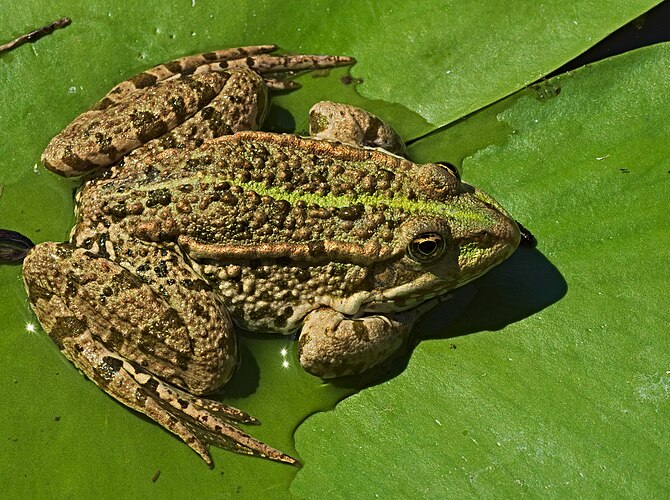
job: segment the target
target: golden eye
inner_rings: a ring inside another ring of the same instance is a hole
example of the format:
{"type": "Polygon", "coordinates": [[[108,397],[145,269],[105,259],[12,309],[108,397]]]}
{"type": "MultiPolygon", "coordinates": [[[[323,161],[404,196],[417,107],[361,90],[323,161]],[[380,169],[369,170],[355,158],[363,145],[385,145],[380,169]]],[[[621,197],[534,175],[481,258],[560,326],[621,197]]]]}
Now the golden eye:
{"type": "Polygon", "coordinates": [[[416,261],[423,263],[433,261],[442,255],[445,245],[443,236],[437,233],[424,233],[414,238],[410,243],[408,249],[409,256],[416,261]]]}

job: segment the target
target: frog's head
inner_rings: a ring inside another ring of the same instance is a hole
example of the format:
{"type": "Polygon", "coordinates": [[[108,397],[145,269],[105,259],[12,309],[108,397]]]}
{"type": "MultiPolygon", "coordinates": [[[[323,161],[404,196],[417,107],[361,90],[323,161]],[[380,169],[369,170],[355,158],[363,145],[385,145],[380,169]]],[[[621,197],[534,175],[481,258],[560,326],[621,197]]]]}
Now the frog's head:
{"type": "Polygon", "coordinates": [[[377,266],[374,271],[376,292],[368,300],[367,309],[380,311],[408,309],[426,300],[472,281],[503,261],[515,251],[520,241],[520,230],[513,218],[488,194],[460,180],[456,171],[437,164],[417,165],[415,193],[417,198],[411,205],[413,214],[398,227],[393,244],[396,257],[392,262],[377,266]]]}

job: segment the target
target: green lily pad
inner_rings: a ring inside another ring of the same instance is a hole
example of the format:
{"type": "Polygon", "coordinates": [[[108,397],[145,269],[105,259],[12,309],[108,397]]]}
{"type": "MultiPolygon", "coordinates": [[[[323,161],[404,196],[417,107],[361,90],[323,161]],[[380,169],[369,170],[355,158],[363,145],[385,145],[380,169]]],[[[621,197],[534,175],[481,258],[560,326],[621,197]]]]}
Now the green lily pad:
{"type": "Polygon", "coordinates": [[[462,163],[465,177],[491,193],[538,236],[538,250],[521,249],[512,259],[471,285],[473,298],[456,321],[444,329],[434,327],[446,321],[444,311],[434,311],[419,328],[424,337],[449,337],[422,341],[414,351],[407,368],[394,379],[346,399],[333,411],[312,416],[298,430],[295,443],[306,463],[290,489],[300,497],[506,497],[524,495],[561,497],[663,497],[670,487],[665,465],[670,459],[670,369],[667,304],[670,262],[667,202],[670,198],[670,100],[670,43],[634,51],[555,78],[521,92],[448,129],[414,144],[411,153],[429,160],[460,155],[449,139],[476,134],[485,145],[462,163]]]}
{"type": "MultiPolygon", "coordinates": [[[[177,3],[116,1],[52,2],[29,0],[18,4],[5,2],[0,37],[4,41],[68,14],[73,24],[36,42],[0,56],[0,131],[4,157],[0,165],[0,227],[19,231],[37,242],[66,240],[72,221],[72,192],[77,183],[57,178],[39,167],[39,156],[49,139],[117,82],[153,65],[185,54],[245,44],[278,43],[284,51],[354,55],[359,61],[352,74],[364,82],[352,86],[344,68],[320,77],[302,76],[303,90],[276,97],[268,126],[273,130],[305,130],[306,111],[316,100],[329,99],[360,105],[390,120],[406,138],[418,137],[514,91],[559,66],[658,1],[572,1],[540,8],[536,2],[488,2],[487,12],[470,2],[421,1],[410,15],[402,2],[387,3],[375,10],[364,8],[359,2],[237,1],[194,0],[177,3]]],[[[0,266],[0,313],[4,322],[0,340],[0,438],[4,444],[0,460],[0,487],[7,496],[115,497],[123,495],[179,497],[197,495],[286,496],[297,469],[215,450],[216,469],[210,472],[192,451],[158,426],[117,404],[91,383],[83,379],[36,324],[21,284],[20,266],[0,266]]],[[[477,287],[488,289],[467,303],[470,287],[453,299],[454,316],[468,318],[472,310],[490,311],[481,297],[495,298],[499,305],[494,327],[522,318],[543,326],[547,314],[571,298],[573,281],[563,302],[566,271],[558,258],[571,243],[568,223],[542,226],[550,190],[561,187],[546,164],[520,160],[516,176],[522,180],[536,168],[545,173],[543,196],[502,167],[488,177],[466,162],[466,173],[496,194],[541,237],[543,252],[559,270],[535,252],[523,252],[477,287]],[[549,277],[548,291],[541,295],[522,281],[530,262],[537,275],[549,277]],[[498,287],[501,277],[518,288],[498,287]]],[[[292,433],[307,414],[328,408],[354,388],[321,383],[296,366],[293,340],[248,334],[243,352],[243,370],[227,389],[225,400],[254,414],[264,422],[252,433],[283,450],[293,452],[292,433]]],[[[494,400],[479,392],[482,366],[490,365],[489,378],[500,352],[485,332],[459,339],[449,353],[455,376],[445,372],[441,383],[452,388],[457,380],[468,381],[475,408],[494,407],[494,400]],[[464,342],[472,342],[470,363],[464,363],[468,351],[464,342]]],[[[351,473],[355,453],[318,450],[323,441],[306,430],[300,436],[300,453],[307,463],[293,489],[299,496],[312,495],[307,486],[317,487],[325,458],[342,465],[340,475],[390,484],[388,470],[370,465],[351,473]]],[[[458,125],[472,124],[476,139],[460,134],[467,148],[446,148],[438,134],[459,134],[455,127],[415,143],[412,153],[419,157],[458,160],[492,144],[505,144],[514,117],[499,123],[474,115],[458,125]]],[[[618,253],[612,267],[622,274],[614,283],[601,283],[599,273],[580,277],[595,289],[635,295],[633,270],[618,253]]],[[[424,351],[433,347],[439,360],[448,339],[421,343],[411,359],[408,375],[380,385],[353,399],[355,403],[389,387],[389,403],[399,394],[393,386],[412,377],[424,351]]],[[[431,336],[456,335],[479,331],[489,323],[457,319],[447,328],[423,326],[422,334],[431,336]]],[[[516,333],[528,360],[537,350],[546,358],[559,334],[526,336],[516,333]]],[[[663,407],[663,380],[643,371],[635,387],[646,387],[645,397],[663,407]]],[[[423,440],[431,437],[418,413],[398,414],[396,429],[405,429],[423,440]]],[[[598,234],[606,208],[595,204],[578,220],[596,223],[588,237],[598,234]]],[[[561,315],[561,331],[575,332],[585,325],[569,306],[561,315]]],[[[354,439],[353,428],[366,429],[370,419],[363,413],[358,420],[347,415],[345,438],[354,439]]],[[[417,396],[435,380],[417,376],[413,391],[417,396]]],[[[597,379],[603,385],[621,380],[611,369],[597,379]]],[[[542,431],[539,424],[527,432],[530,440],[542,431]]],[[[639,125],[646,115],[635,112],[630,119],[639,125]]],[[[618,309],[610,304],[602,312],[608,316],[618,309]]],[[[509,342],[504,329],[496,342],[509,342]]],[[[326,417],[337,419],[344,406],[326,417]]],[[[426,361],[426,369],[433,373],[434,362],[426,361]]],[[[337,424],[323,432],[340,432],[337,424]]],[[[373,440],[357,443],[373,447],[373,440]]],[[[592,181],[602,181],[595,171],[592,181]]]]}

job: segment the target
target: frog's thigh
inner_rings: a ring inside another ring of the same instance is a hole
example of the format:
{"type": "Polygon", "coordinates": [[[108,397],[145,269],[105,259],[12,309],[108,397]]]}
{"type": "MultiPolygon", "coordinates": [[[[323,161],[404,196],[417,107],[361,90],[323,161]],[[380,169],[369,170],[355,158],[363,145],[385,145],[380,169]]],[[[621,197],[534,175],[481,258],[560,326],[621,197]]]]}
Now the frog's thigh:
{"type": "Polygon", "coordinates": [[[76,176],[95,168],[113,165],[129,152],[167,133],[199,111],[218,95],[228,79],[228,73],[204,73],[167,81],[158,86],[138,90],[125,102],[105,108],[95,108],[80,115],[50,141],[42,155],[42,161],[45,167],[63,176],[76,176]]]}
{"type": "Polygon", "coordinates": [[[327,101],[323,101],[314,105],[310,111],[310,134],[316,138],[335,141],[360,146],[382,148],[392,153],[403,156],[406,154],[406,148],[403,141],[391,126],[376,116],[354,106],[327,101]]]}
{"type": "Polygon", "coordinates": [[[409,335],[414,317],[399,315],[372,315],[354,319],[350,319],[330,308],[322,308],[310,313],[305,319],[299,341],[299,351],[300,362],[306,371],[323,378],[330,378],[360,373],[385,360],[401,347],[409,335]]]}
{"type": "Polygon", "coordinates": [[[268,105],[267,87],[262,77],[248,68],[231,71],[223,87],[216,97],[204,107],[200,111],[164,136],[156,139],[132,152],[127,158],[137,158],[149,154],[154,154],[169,148],[194,149],[200,146],[205,140],[246,130],[256,130],[260,127],[268,105]]]}
{"type": "MultiPolygon", "coordinates": [[[[24,262],[24,277],[31,304],[44,328],[69,360],[103,390],[125,405],[145,414],[181,438],[208,463],[212,463],[207,445],[214,445],[241,453],[258,455],[294,464],[295,460],[241,431],[232,422],[256,423],[255,419],[245,413],[212,400],[198,398],[165,382],[134,361],[119,353],[136,334],[146,338],[147,330],[156,329],[152,334],[165,334],[165,327],[179,329],[184,328],[170,308],[144,283],[109,260],[87,256],[85,252],[68,244],[44,243],[31,250],[24,262]],[[153,323],[146,321],[146,316],[154,316],[153,323]],[[125,329],[126,339],[120,329],[125,329]],[[140,324],[133,324],[139,318],[140,324]]],[[[161,356],[174,361],[174,355],[183,351],[182,346],[157,345],[154,337],[154,345],[137,345],[132,349],[153,353],[154,361],[161,356]]],[[[186,348],[194,352],[198,348],[191,345],[186,348]]]]}
{"type": "MultiPolygon", "coordinates": [[[[38,246],[29,253],[24,264],[24,278],[32,305],[38,317],[57,344],[63,345],[62,335],[68,335],[67,330],[54,327],[63,315],[53,311],[64,307],[70,312],[68,316],[86,328],[90,335],[111,352],[141,366],[161,378],[196,394],[211,392],[219,388],[230,378],[236,367],[236,344],[232,324],[226,312],[206,284],[191,272],[177,272],[178,259],[167,254],[160,261],[151,255],[145,256],[155,269],[140,278],[111,260],[89,256],[88,252],[68,244],[46,243],[38,246]],[[155,274],[168,274],[176,282],[169,289],[162,288],[163,294],[158,293],[152,286],[161,285],[150,277],[155,274]],[[50,300],[62,305],[55,309],[50,300]]],[[[133,247],[139,252],[142,247],[133,247]]]]}

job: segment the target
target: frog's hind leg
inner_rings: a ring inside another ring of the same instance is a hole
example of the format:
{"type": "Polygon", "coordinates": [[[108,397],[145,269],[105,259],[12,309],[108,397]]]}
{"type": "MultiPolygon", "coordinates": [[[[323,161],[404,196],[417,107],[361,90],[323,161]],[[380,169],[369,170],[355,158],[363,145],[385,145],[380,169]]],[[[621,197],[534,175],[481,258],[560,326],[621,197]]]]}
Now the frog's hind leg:
{"type": "MultiPolygon", "coordinates": [[[[149,344],[132,346],[124,336],[159,335],[167,344],[179,342],[178,336],[170,340],[165,328],[179,329],[184,326],[172,307],[146,283],[112,261],[94,256],[84,249],[78,249],[69,244],[44,243],[31,250],[24,262],[24,279],[31,304],[41,324],[65,356],[100,388],[125,405],[145,414],[182,439],[210,465],[212,461],[207,445],[213,445],[241,453],[255,455],[298,466],[295,459],[257,440],[238,428],[234,422],[257,423],[253,417],[215,401],[195,396],[160,379],[141,365],[152,356],[169,357],[163,346],[149,344]],[[125,353],[129,346],[137,354],[134,361],[125,353]],[[153,323],[145,323],[143,315],[155,318],[153,323]]],[[[197,345],[189,344],[187,350],[201,350],[197,345]]],[[[191,282],[190,287],[198,288],[197,284],[191,282]]],[[[168,364],[180,363],[178,359],[168,364]]]]}
{"type": "MultiPolygon", "coordinates": [[[[193,69],[196,60],[210,61],[211,55],[189,56],[189,70],[195,73],[194,77],[200,74],[224,72],[225,84],[216,97],[197,113],[166,134],[133,151],[126,159],[126,165],[129,160],[152,155],[167,149],[193,149],[198,147],[206,140],[242,131],[257,130],[262,124],[269,106],[268,88],[290,90],[300,86],[290,80],[273,78],[279,73],[330,67],[353,63],[353,59],[345,57],[310,55],[271,55],[258,52],[243,58],[229,59],[204,64],[193,69]]],[[[177,67],[179,60],[172,63],[177,67]]],[[[403,143],[398,137],[398,144],[403,143]]],[[[389,137],[388,133],[382,139],[389,137]]]]}
{"type": "Polygon", "coordinates": [[[153,86],[169,79],[194,73],[198,68],[226,61],[244,59],[274,51],[277,47],[273,45],[257,45],[220,50],[182,57],[156,66],[132,77],[120,83],[110,90],[92,109],[103,109],[123,101],[135,90],[153,86]]]}
{"type": "Polygon", "coordinates": [[[186,75],[225,71],[231,69],[248,68],[263,76],[267,76],[266,81],[272,88],[296,88],[295,84],[274,79],[270,76],[280,73],[319,69],[354,64],[355,60],[349,57],[321,55],[273,55],[269,54],[277,49],[277,45],[258,45],[219,50],[183,57],[158,65],[116,85],[92,109],[103,109],[123,101],[135,90],[157,85],[168,80],[186,75]]]}
{"type": "MultiPolygon", "coordinates": [[[[311,55],[268,55],[276,46],[266,45],[219,51],[190,56],[157,66],[118,85],[90,110],[81,114],[50,142],[42,156],[43,165],[61,176],[77,176],[92,170],[113,165],[130,152],[157,138],[161,138],[204,108],[217,109],[208,104],[218,96],[234,101],[244,98],[240,93],[222,92],[231,76],[239,70],[253,71],[262,77],[265,83],[275,87],[294,88],[296,85],[284,84],[273,77],[279,73],[332,67],[353,64],[354,59],[346,57],[311,55]]],[[[202,115],[209,123],[217,122],[216,134],[226,133],[225,120],[220,119],[221,113],[214,113],[208,116],[202,115]]],[[[255,108],[246,108],[253,113],[251,121],[261,123],[263,114],[256,116],[255,108]]],[[[163,149],[170,146],[171,141],[178,145],[179,139],[167,137],[163,149]]],[[[247,116],[232,120],[242,124],[250,121],[247,116]]],[[[241,101],[233,106],[233,111],[241,107],[241,101]]],[[[225,104],[220,100],[219,107],[225,104]]],[[[188,135],[179,133],[184,138],[188,135]]]]}
{"type": "Polygon", "coordinates": [[[267,87],[262,77],[254,71],[247,69],[239,69],[225,74],[226,81],[218,95],[193,116],[166,134],[131,152],[125,159],[125,166],[146,156],[152,156],[167,149],[196,149],[206,140],[247,130],[257,130],[261,125],[268,106],[268,98],[267,87]]]}

